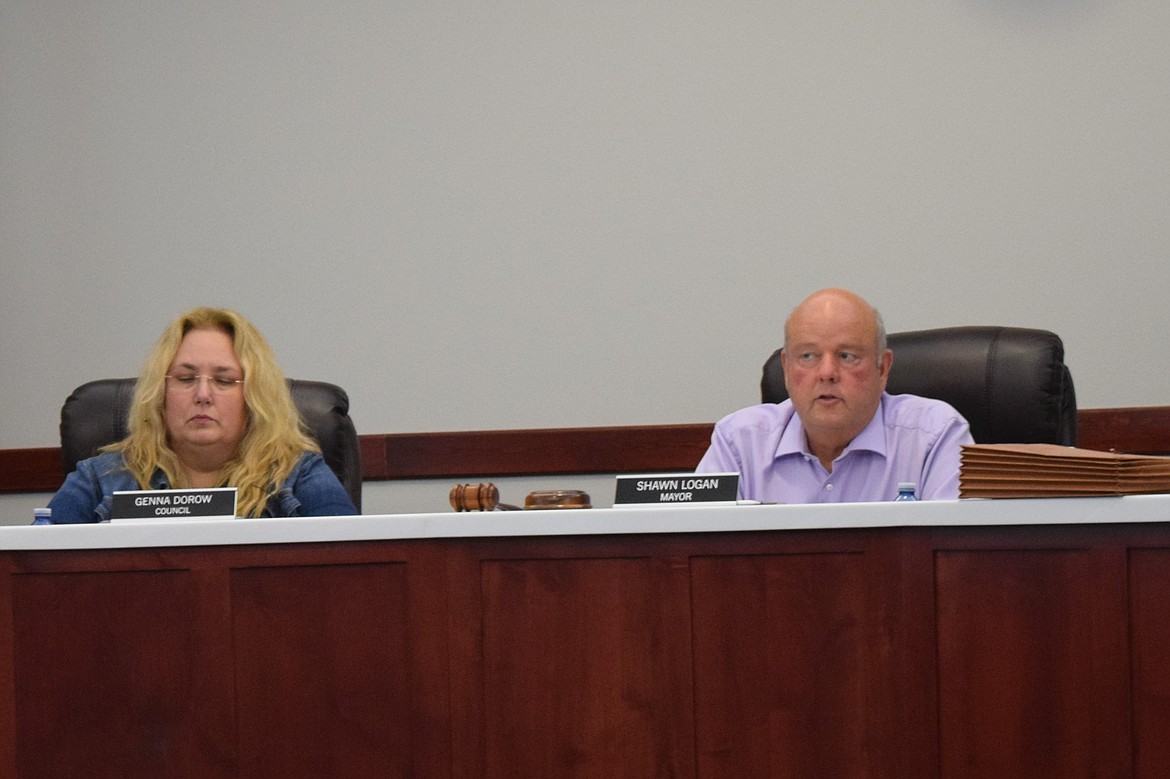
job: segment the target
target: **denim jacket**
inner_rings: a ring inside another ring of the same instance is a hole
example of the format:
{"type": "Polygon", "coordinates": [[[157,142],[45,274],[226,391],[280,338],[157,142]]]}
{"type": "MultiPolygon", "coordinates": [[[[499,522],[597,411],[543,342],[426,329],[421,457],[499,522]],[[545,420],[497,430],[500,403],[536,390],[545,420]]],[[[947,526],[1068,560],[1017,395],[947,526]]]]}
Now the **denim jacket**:
{"type": "MultiPolygon", "coordinates": [[[[109,520],[113,491],[140,490],[136,480],[125,467],[121,452],[107,452],[79,462],[49,503],[52,524],[95,523],[109,520]]],[[[305,452],[297,462],[288,478],[270,498],[261,516],[268,517],[329,516],[357,514],[356,509],[340,482],[319,454],[305,452]]],[[[162,471],[156,471],[149,482],[152,489],[169,489],[170,485],[162,471]]]]}

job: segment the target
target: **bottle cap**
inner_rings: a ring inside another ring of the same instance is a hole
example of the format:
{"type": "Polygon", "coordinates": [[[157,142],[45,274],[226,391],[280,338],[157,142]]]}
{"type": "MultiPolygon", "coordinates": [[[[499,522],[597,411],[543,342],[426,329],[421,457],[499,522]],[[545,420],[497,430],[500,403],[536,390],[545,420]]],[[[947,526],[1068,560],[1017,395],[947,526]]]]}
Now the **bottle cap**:
{"type": "Polygon", "coordinates": [[[898,485],[898,491],[916,491],[916,483],[910,482],[899,482],[898,485]]]}

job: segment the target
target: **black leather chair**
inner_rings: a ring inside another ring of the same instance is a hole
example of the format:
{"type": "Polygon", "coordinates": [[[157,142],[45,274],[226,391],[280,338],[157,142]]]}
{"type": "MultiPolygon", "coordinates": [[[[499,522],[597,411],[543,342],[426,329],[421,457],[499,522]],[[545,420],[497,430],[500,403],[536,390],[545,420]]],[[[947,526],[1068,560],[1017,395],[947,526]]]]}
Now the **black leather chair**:
{"type": "MultiPolygon", "coordinates": [[[[1076,445],[1077,417],[1074,384],[1064,359],[1063,341],[1055,334],[1044,330],[993,326],[965,326],[888,334],[888,343],[895,357],[886,389],[891,394],[913,394],[943,400],[955,407],[969,422],[973,438],[979,443],[1048,443],[1076,445]]],[[[761,392],[763,402],[779,403],[787,398],[779,349],[764,363],[761,392]]]]}
{"type": "MultiPolygon", "coordinates": [[[[119,441],[128,434],[128,413],[136,382],[134,378],[93,380],[78,387],[66,400],[61,413],[60,434],[65,474],[72,472],[78,461],[94,455],[100,447],[119,441]]],[[[293,400],[313,437],[321,448],[324,459],[337,476],[360,512],[362,483],[359,442],[354,425],[348,414],[349,400],[344,390],[330,383],[299,380],[288,380],[293,400]]]]}

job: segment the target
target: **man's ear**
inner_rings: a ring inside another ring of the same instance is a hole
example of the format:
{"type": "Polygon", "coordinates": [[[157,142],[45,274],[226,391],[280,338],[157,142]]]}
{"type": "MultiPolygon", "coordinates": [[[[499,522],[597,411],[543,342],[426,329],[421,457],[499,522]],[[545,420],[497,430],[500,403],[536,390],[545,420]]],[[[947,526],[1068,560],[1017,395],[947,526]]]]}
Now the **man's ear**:
{"type": "Polygon", "coordinates": [[[888,380],[889,373],[893,363],[893,354],[891,349],[887,348],[882,355],[879,367],[879,371],[882,381],[883,390],[888,380]]]}

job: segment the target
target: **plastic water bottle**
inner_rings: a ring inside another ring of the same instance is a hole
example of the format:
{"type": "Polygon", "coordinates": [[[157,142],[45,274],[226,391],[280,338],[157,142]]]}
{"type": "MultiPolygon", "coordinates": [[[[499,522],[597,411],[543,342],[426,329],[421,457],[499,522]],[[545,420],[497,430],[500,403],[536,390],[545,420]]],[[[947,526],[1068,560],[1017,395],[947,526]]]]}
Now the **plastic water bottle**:
{"type": "Polygon", "coordinates": [[[33,525],[50,525],[52,524],[50,508],[35,508],[33,525]]]}
{"type": "Polygon", "coordinates": [[[894,500],[896,501],[917,501],[916,490],[916,483],[908,482],[898,483],[898,494],[894,500]]]}

